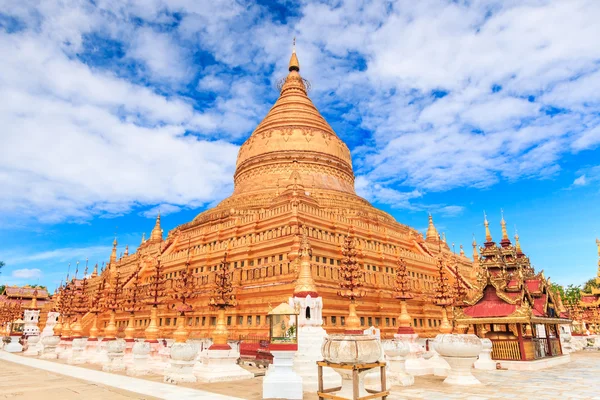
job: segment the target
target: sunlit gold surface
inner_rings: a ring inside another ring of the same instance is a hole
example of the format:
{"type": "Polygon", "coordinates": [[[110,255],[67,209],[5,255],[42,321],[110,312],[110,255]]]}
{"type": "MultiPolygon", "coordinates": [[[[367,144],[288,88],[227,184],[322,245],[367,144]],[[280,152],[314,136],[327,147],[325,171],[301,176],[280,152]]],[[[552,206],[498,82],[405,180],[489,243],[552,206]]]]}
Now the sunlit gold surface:
{"type": "MultiPolygon", "coordinates": [[[[280,98],[241,148],[234,178],[235,188],[233,194],[218,205],[205,211],[188,223],[178,226],[163,236],[159,217],[148,240],[143,240],[136,252],[117,258],[115,246],[109,267],[97,276],[89,279],[90,299],[99,288],[103,279],[109,280],[117,271],[123,279],[125,291],[133,286],[132,274],[139,269],[143,296],[152,296],[135,314],[139,335],[144,328],[147,340],[173,336],[177,327],[170,322],[179,317],[178,305],[182,301],[169,295],[164,287],[154,293],[149,286],[159,275],[166,279],[177,279],[189,267],[198,286],[196,298],[190,298],[191,311],[184,312],[193,322],[189,329],[191,338],[209,338],[219,331],[211,322],[220,312],[217,307],[207,307],[214,292],[217,270],[226,252],[231,274],[231,296],[235,297],[237,305],[224,311],[225,322],[230,317],[229,336],[233,339],[250,334],[266,336],[268,305],[284,302],[298,290],[318,293],[323,299],[323,315],[327,333],[342,333],[348,326],[341,326],[341,317],[348,317],[349,301],[337,296],[342,278],[342,245],[350,230],[356,243],[356,258],[364,297],[360,299],[357,312],[361,330],[372,324],[380,329],[385,338],[397,333],[402,304],[395,297],[395,269],[399,256],[405,260],[414,297],[405,302],[416,332],[425,337],[436,336],[438,327],[430,327],[429,321],[441,319],[441,308],[433,306],[431,299],[436,269],[436,255],[452,253],[446,244],[437,240],[426,240],[422,233],[398,222],[387,213],[377,209],[355,193],[352,165],[348,148],[320,114],[308,97],[305,83],[296,68],[291,69],[281,89],[280,98]],[[312,257],[302,259],[301,239],[304,234],[310,243],[312,257]],[[153,301],[161,305],[159,310],[152,306],[153,301]],[[155,272],[159,260],[160,272],[155,272]]],[[[458,254],[458,271],[468,279],[473,272],[472,260],[458,254]]],[[[99,312],[98,325],[103,326],[108,322],[109,312],[105,309],[99,312]]],[[[129,320],[128,312],[116,309],[116,321],[129,320]]],[[[86,326],[84,317],[84,333],[91,329],[92,318],[86,326]]],[[[300,65],[296,56],[290,66],[300,65]]]]}

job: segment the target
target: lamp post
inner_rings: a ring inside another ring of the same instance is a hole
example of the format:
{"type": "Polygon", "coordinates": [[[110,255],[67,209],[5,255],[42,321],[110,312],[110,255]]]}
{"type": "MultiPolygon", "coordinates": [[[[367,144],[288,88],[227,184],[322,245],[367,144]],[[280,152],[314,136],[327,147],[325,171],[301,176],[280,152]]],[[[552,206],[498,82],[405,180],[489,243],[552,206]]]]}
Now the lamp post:
{"type": "Polygon", "coordinates": [[[438,268],[438,274],[434,296],[434,303],[442,307],[442,321],[440,327],[440,333],[444,334],[452,332],[452,327],[448,320],[447,307],[453,303],[453,297],[452,288],[446,275],[446,264],[440,253],[440,255],[437,260],[438,268]]]}
{"type": "Polygon", "coordinates": [[[186,323],[186,312],[191,312],[193,309],[192,305],[187,302],[190,300],[198,297],[198,289],[199,289],[190,267],[190,251],[189,240],[188,243],[187,260],[186,258],[185,268],[178,277],[169,280],[169,296],[174,300],[181,303],[175,307],[179,314],[177,322],[177,328],[173,335],[174,338],[177,343],[185,343],[189,336],[189,330],[186,323]]]}
{"type": "Polygon", "coordinates": [[[226,251],[216,273],[215,278],[215,287],[213,291],[213,295],[210,299],[209,306],[218,310],[216,328],[213,333],[213,343],[208,350],[228,350],[232,348],[227,344],[228,332],[225,317],[225,313],[226,309],[237,305],[237,301],[233,293],[232,274],[229,270],[229,263],[227,260],[227,253],[226,251]]]}
{"type": "Polygon", "coordinates": [[[346,325],[345,334],[364,334],[361,329],[359,317],[356,312],[356,299],[363,297],[366,293],[362,289],[364,278],[364,272],[357,259],[358,253],[354,239],[349,232],[344,241],[342,248],[342,256],[340,272],[340,289],[338,292],[338,296],[350,299],[349,310],[349,314],[346,320],[346,325]]]}
{"type": "Polygon", "coordinates": [[[104,303],[104,308],[110,310],[110,318],[108,324],[104,330],[104,340],[107,341],[115,340],[117,332],[116,321],[116,310],[120,308],[120,303],[123,289],[120,279],[120,274],[119,270],[114,271],[110,270],[110,279],[108,284],[105,288],[103,297],[104,303]]]}
{"type": "Polygon", "coordinates": [[[150,278],[149,284],[146,286],[148,298],[147,303],[152,306],[151,311],[150,322],[148,326],[145,330],[145,341],[151,343],[158,343],[159,328],[158,327],[157,318],[158,305],[162,303],[162,299],[165,294],[165,283],[166,281],[161,264],[161,259],[162,251],[160,246],[159,249],[159,253],[155,260],[156,261],[154,273],[150,278]]]}
{"type": "Polygon", "coordinates": [[[140,297],[140,278],[139,280],[140,265],[133,274],[131,286],[124,291],[123,310],[129,313],[127,328],[125,330],[125,342],[133,342],[135,338],[135,312],[141,310],[140,297]]]}
{"type": "Polygon", "coordinates": [[[399,323],[398,334],[414,334],[414,328],[412,327],[411,318],[407,311],[407,300],[412,299],[413,297],[412,291],[408,274],[406,262],[400,257],[397,262],[396,273],[394,284],[394,297],[400,300],[401,308],[399,319],[399,323]]]}

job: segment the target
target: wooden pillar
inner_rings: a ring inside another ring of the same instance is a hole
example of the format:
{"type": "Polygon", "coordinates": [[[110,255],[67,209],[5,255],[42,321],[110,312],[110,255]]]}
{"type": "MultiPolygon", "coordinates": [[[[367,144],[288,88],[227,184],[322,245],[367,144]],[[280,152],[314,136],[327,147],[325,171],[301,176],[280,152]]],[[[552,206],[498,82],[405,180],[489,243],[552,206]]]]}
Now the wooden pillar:
{"type": "Polygon", "coordinates": [[[560,329],[559,324],[557,324],[555,325],[556,331],[556,337],[558,341],[559,351],[560,349],[560,354],[558,355],[563,355],[562,342],[561,344],[560,335],[560,329]]]}
{"type": "Polygon", "coordinates": [[[548,347],[548,353],[549,356],[553,356],[552,351],[550,336],[550,334],[547,323],[546,325],[545,323],[544,326],[546,333],[546,339],[548,347]]]}
{"type": "Polygon", "coordinates": [[[517,324],[518,341],[519,345],[520,355],[520,359],[523,361],[527,361],[526,356],[524,342],[523,334],[522,329],[522,324],[517,324]]]}

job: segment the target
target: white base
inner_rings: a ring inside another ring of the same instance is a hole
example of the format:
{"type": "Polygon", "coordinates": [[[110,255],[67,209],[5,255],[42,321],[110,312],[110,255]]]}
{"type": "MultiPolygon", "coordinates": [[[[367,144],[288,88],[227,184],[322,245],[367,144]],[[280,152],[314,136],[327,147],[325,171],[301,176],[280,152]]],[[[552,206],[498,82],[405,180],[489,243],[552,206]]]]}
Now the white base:
{"type": "Polygon", "coordinates": [[[445,384],[460,385],[477,385],[482,383],[474,377],[471,372],[472,366],[476,359],[476,357],[444,357],[450,367],[447,378],[444,381],[445,384]]]}
{"type": "Polygon", "coordinates": [[[197,378],[194,374],[193,369],[195,362],[195,360],[189,361],[185,361],[171,360],[170,365],[165,371],[165,374],[162,380],[166,383],[175,383],[185,382],[192,383],[197,382],[197,378]]]}
{"type": "Polygon", "coordinates": [[[492,360],[489,356],[489,354],[485,355],[481,354],[483,355],[480,355],[478,360],[474,362],[474,368],[480,370],[496,370],[496,362],[492,360]]]}
{"type": "Polygon", "coordinates": [[[535,371],[560,365],[565,364],[571,361],[570,354],[565,355],[552,357],[531,361],[508,361],[500,360],[494,361],[501,364],[501,368],[505,368],[509,370],[524,371],[535,371]]]}
{"type": "Polygon", "coordinates": [[[19,337],[13,336],[11,338],[11,342],[8,344],[4,346],[3,350],[10,353],[16,353],[21,352],[23,351],[23,347],[19,342],[19,337]]]}
{"type": "Polygon", "coordinates": [[[41,350],[39,346],[40,337],[38,336],[33,336],[28,338],[28,344],[27,349],[23,354],[23,355],[28,356],[38,356],[41,350]]]}
{"type": "Polygon", "coordinates": [[[204,382],[208,383],[212,382],[231,381],[247,379],[252,379],[255,375],[236,364],[239,357],[239,352],[233,350],[207,350],[205,355],[201,358],[202,363],[197,363],[194,369],[194,374],[200,382],[204,382]]]}
{"type": "Polygon", "coordinates": [[[127,367],[126,374],[130,376],[140,376],[149,375],[151,372],[149,362],[149,357],[144,358],[134,358],[134,362],[133,365],[127,367]]]}
{"type": "Polygon", "coordinates": [[[122,354],[116,355],[118,354],[110,354],[108,355],[109,359],[109,362],[103,365],[102,370],[105,372],[115,372],[124,371],[126,370],[126,366],[123,361],[123,359],[124,355],[122,354]]]}
{"type": "MultiPolygon", "coordinates": [[[[303,390],[307,392],[316,392],[318,388],[318,370],[316,364],[317,361],[322,361],[323,357],[321,353],[321,349],[324,339],[327,335],[325,330],[321,327],[311,326],[304,326],[299,328],[298,335],[298,350],[295,355],[293,361],[293,369],[302,379],[303,390]]],[[[332,369],[328,367],[323,367],[323,379],[324,387],[328,388],[341,386],[342,380],[341,376],[332,369]]]]}
{"type": "Polygon", "coordinates": [[[432,367],[433,373],[436,376],[443,377],[447,377],[450,371],[450,366],[448,362],[443,358],[434,350],[432,349],[433,356],[426,362],[432,367]]]}
{"type": "Polygon", "coordinates": [[[270,398],[301,400],[303,397],[303,384],[302,379],[293,369],[293,365],[294,351],[271,351],[274,357],[273,364],[269,367],[269,371],[263,380],[263,399],[272,399],[270,398]]]}

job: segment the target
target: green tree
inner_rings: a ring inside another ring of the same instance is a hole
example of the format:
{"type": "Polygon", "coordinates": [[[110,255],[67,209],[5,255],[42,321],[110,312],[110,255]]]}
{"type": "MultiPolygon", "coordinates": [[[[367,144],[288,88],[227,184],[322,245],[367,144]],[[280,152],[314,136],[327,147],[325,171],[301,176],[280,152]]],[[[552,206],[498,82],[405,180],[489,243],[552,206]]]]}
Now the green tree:
{"type": "Polygon", "coordinates": [[[5,285],[0,285],[0,294],[1,294],[3,293],[5,289],[5,285]]]}
{"type": "Polygon", "coordinates": [[[579,285],[577,286],[570,284],[565,291],[565,301],[564,299],[565,304],[572,305],[578,304],[581,298],[581,289],[579,285]]]}
{"type": "Polygon", "coordinates": [[[2,270],[2,269],[5,265],[6,264],[2,261],[0,261],[0,275],[2,270]]]}
{"type": "Polygon", "coordinates": [[[588,280],[584,283],[584,285],[582,291],[587,293],[591,293],[593,288],[598,288],[598,284],[596,282],[596,278],[592,278],[588,280]]]}
{"type": "Polygon", "coordinates": [[[564,305],[565,301],[565,291],[563,286],[556,283],[551,283],[550,288],[551,291],[558,295],[563,303],[564,305]]]}

